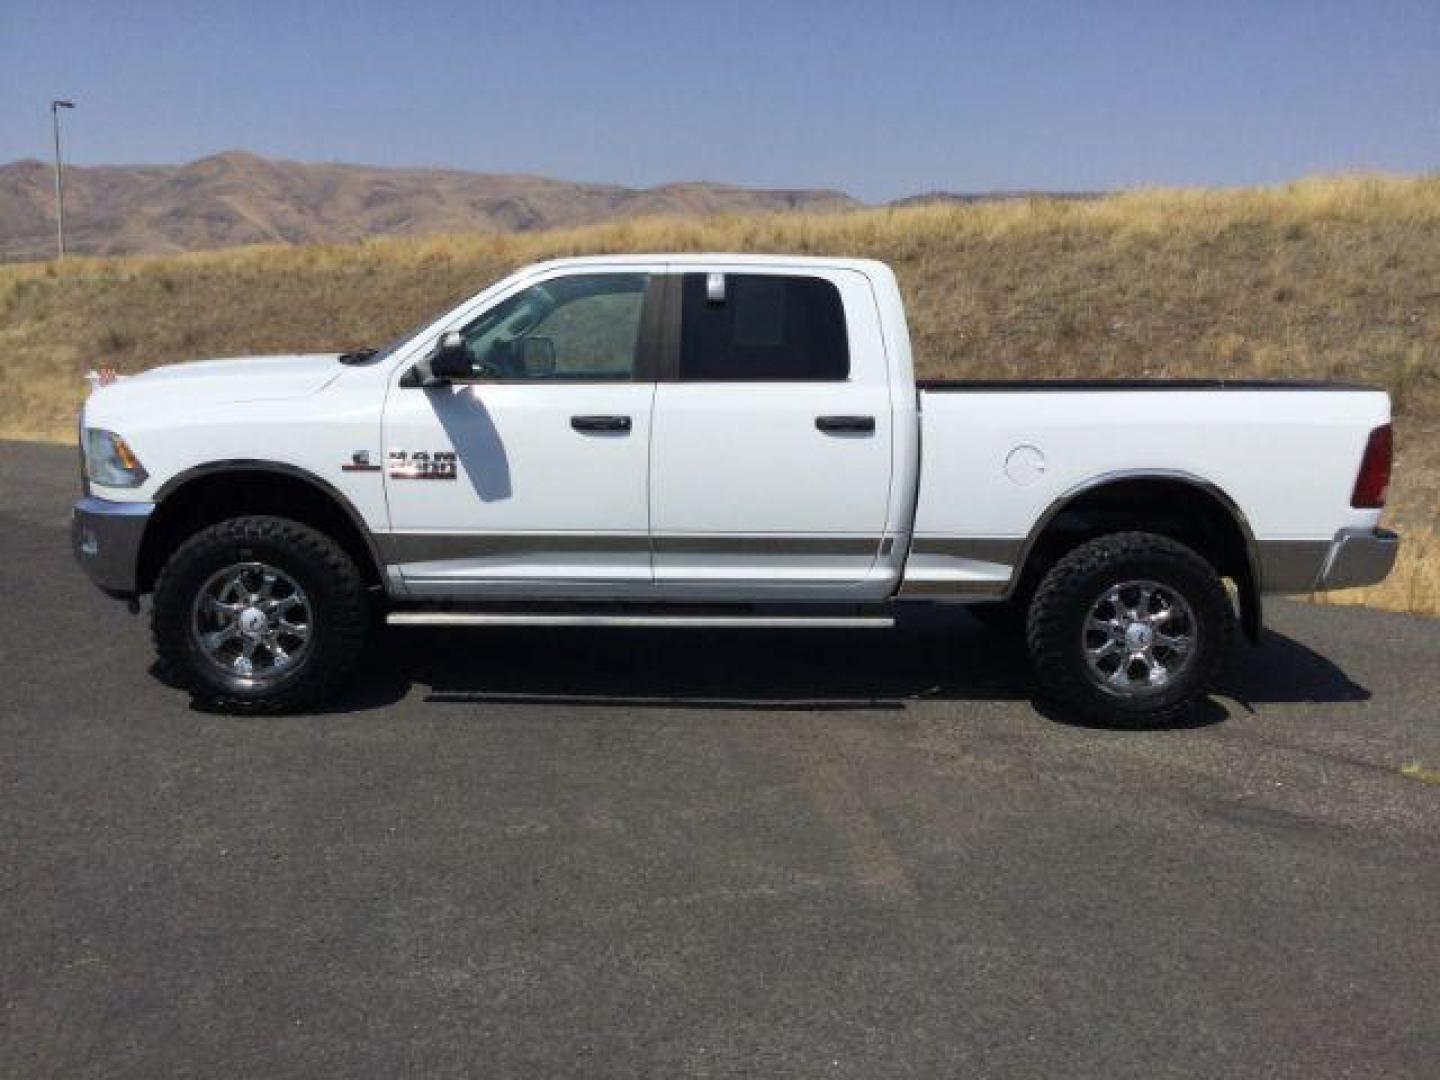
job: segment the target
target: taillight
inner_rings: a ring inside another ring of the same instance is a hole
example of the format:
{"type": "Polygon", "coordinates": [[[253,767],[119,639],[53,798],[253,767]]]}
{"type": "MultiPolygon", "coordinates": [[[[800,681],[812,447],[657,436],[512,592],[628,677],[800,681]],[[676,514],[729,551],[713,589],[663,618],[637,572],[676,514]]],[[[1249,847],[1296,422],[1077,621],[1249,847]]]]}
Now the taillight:
{"type": "Polygon", "coordinates": [[[1352,494],[1351,504],[1353,508],[1378,509],[1384,507],[1391,471],[1393,448],[1393,432],[1390,423],[1376,428],[1370,433],[1352,494]]]}

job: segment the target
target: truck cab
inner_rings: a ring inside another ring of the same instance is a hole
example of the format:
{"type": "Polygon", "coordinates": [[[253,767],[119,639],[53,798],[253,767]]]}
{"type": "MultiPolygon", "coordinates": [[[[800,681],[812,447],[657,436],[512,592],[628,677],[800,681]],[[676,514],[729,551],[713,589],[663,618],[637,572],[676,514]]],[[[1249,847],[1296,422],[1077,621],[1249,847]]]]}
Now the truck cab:
{"type": "Polygon", "coordinates": [[[413,599],[878,600],[892,592],[904,562],[894,543],[907,531],[917,458],[914,387],[901,392],[876,312],[874,280],[890,281],[888,269],[875,266],[735,259],[695,266],[620,260],[571,261],[541,268],[474,313],[461,314],[451,350],[433,358],[424,374],[399,366],[388,389],[383,426],[390,528],[385,543],[399,585],[413,599]]]}

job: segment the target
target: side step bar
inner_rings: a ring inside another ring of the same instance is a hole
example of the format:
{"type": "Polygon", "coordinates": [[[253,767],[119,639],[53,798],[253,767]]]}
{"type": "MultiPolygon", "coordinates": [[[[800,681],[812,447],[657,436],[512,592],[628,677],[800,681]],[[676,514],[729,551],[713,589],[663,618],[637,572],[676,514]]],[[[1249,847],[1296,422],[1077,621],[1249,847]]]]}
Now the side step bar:
{"type": "Polygon", "coordinates": [[[386,615],[386,623],[393,626],[466,627],[502,626],[644,628],[668,627],[677,628],[731,628],[754,629],[799,628],[810,629],[886,629],[894,626],[895,618],[887,616],[811,616],[635,614],[488,612],[426,611],[396,611],[386,615]]]}

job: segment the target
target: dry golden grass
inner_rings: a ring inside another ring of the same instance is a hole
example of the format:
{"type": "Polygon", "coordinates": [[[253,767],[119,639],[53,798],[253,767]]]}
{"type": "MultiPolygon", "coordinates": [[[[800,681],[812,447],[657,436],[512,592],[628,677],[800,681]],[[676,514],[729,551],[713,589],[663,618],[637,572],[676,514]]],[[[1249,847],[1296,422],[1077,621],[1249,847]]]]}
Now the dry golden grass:
{"type": "Polygon", "coordinates": [[[1401,453],[1389,519],[1407,535],[1401,566],[1382,587],[1334,599],[1440,614],[1440,497],[1440,177],[1315,179],[1275,188],[1226,190],[1143,190],[1087,202],[1045,200],[807,215],[633,220],[575,231],[384,240],[335,247],[259,247],[221,252],[0,267],[0,431],[12,436],[71,439],[83,371],[104,363],[126,370],[200,356],[350,347],[380,342],[524,263],[551,256],[631,251],[712,250],[842,254],[882,258],[895,267],[905,291],[920,374],[931,377],[1180,376],[1335,378],[1384,384],[1395,395],[1401,453]]]}

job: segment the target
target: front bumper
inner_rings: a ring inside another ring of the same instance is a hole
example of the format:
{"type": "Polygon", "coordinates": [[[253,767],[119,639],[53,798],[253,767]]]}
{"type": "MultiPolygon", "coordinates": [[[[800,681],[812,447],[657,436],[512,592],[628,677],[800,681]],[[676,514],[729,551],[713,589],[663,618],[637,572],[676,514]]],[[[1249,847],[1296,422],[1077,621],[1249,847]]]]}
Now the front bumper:
{"type": "Polygon", "coordinates": [[[155,507],[153,503],[116,502],[87,496],[76,503],[72,513],[72,545],[77,560],[96,585],[109,594],[121,597],[131,597],[139,592],[138,570],[141,543],[146,526],[155,507]]]}
{"type": "Polygon", "coordinates": [[[1340,589],[1371,585],[1381,581],[1388,575],[1396,560],[1400,543],[1398,535],[1390,530],[1343,529],[1336,535],[1318,575],[1315,587],[1317,591],[1340,589]]]}

